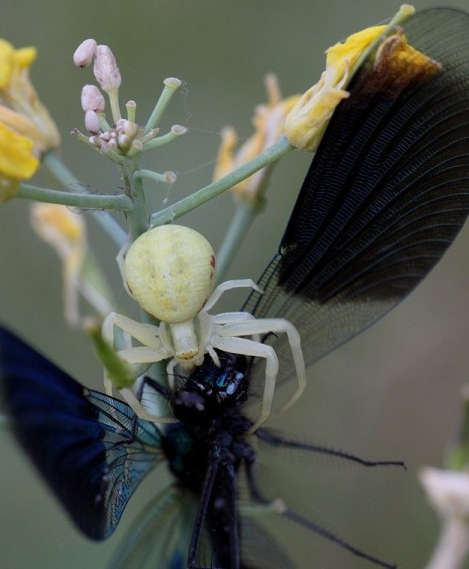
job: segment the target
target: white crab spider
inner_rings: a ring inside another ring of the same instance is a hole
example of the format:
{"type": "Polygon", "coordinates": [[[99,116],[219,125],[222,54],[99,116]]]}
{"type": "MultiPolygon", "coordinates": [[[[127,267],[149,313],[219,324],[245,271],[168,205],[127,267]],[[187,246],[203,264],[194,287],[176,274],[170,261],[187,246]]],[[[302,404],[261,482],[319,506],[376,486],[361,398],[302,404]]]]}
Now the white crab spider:
{"type": "MultiPolygon", "coordinates": [[[[201,364],[206,353],[210,354],[216,365],[220,365],[215,349],[237,354],[264,358],[266,362],[265,383],[260,416],[253,426],[252,432],[270,416],[279,364],[274,348],[260,341],[260,336],[270,333],[286,333],[292,353],[297,379],[296,391],[280,412],[284,411],[296,401],[306,387],[306,373],[299,334],[291,323],[281,318],[258,319],[246,312],[233,312],[211,315],[209,311],[227,290],[243,287],[261,291],[251,279],[231,280],[222,283],[213,290],[215,271],[215,255],[209,242],[199,233],[183,226],[165,225],[150,230],[138,238],[128,250],[123,263],[123,275],[128,291],[143,309],[161,322],[158,326],[145,324],[116,313],[109,313],[103,324],[103,336],[113,346],[115,327],[123,330],[126,348],[118,350],[118,355],[131,364],[149,364],[171,358],[168,365],[169,381],[172,388],[172,372],[176,364],[188,371],[201,364]],[[131,339],[136,340],[140,345],[134,346],[131,339]]],[[[119,391],[140,417],[157,423],[166,420],[144,408],[130,389],[123,389],[119,391]]],[[[107,392],[113,389],[107,380],[107,392]]]]}

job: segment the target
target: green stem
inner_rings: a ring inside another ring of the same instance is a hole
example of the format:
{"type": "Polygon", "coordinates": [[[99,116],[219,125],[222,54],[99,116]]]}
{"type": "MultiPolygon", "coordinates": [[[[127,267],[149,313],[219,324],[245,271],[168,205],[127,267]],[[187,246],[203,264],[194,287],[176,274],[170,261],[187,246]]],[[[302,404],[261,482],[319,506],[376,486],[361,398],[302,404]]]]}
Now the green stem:
{"type": "Polygon", "coordinates": [[[162,174],[146,169],[135,170],[134,176],[134,180],[137,178],[146,178],[151,180],[158,184],[159,183],[167,183],[167,177],[166,173],[162,174]]]}
{"type": "MultiPolygon", "coordinates": [[[[52,150],[43,156],[42,163],[52,174],[56,179],[60,183],[66,188],[64,189],[76,187],[83,186],[79,181],[63,163],[52,150]]],[[[117,244],[120,249],[126,241],[127,237],[125,232],[120,226],[107,212],[97,211],[90,211],[96,221],[113,240],[117,244]]]]}
{"type": "Polygon", "coordinates": [[[22,184],[15,197],[34,200],[39,202],[52,203],[69,206],[78,207],[84,209],[95,209],[116,210],[128,212],[133,209],[132,201],[126,195],[100,195],[77,193],[72,193],[62,190],[56,190],[48,189],[28,184],[22,184]]]}
{"type": "Polygon", "coordinates": [[[140,152],[143,153],[163,145],[166,145],[187,132],[186,128],[179,125],[174,125],[171,129],[171,131],[166,134],[156,138],[153,138],[147,142],[144,143],[143,147],[140,152]]]}
{"type": "Polygon", "coordinates": [[[259,212],[259,208],[255,207],[251,203],[241,202],[237,206],[235,215],[216,256],[217,260],[217,272],[216,285],[224,281],[228,270],[242,243],[254,219],[259,212]]]}
{"type": "Polygon", "coordinates": [[[158,125],[160,120],[173,96],[175,92],[181,84],[180,80],[173,78],[168,78],[164,80],[164,88],[149,118],[145,127],[145,132],[149,131],[157,125],[158,125]]]}
{"type": "Polygon", "coordinates": [[[123,177],[126,194],[132,200],[134,208],[127,213],[127,221],[129,225],[130,243],[131,243],[144,232],[148,230],[148,224],[149,216],[146,204],[143,181],[142,178],[134,175],[136,170],[135,164],[130,163],[127,168],[123,168],[123,177]]]}
{"type": "Polygon", "coordinates": [[[119,93],[118,88],[113,88],[115,89],[110,89],[106,92],[108,96],[111,108],[111,112],[114,124],[115,124],[122,118],[120,109],[119,100],[119,93]]]}
{"type": "Polygon", "coordinates": [[[294,149],[294,148],[284,136],[280,140],[248,163],[220,179],[197,191],[191,195],[181,200],[175,204],[151,216],[151,225],[155,226],[169,223],[203,204],[224,192],[262,168],[278,160],[281,156],[294,149]]]}
{"type": "Polygon", "coordinates": [[[406,22],[410,18],[414,15],[415,9],[411,6],[403,4],[391,20],[383,32],[364,50],[359,58],[349,71],[348,78],[343,87],[344,88],[350,83],[355,73],[372,52],[383,42],[383,40],[391,35],[396,33],[396,27],[400,26],[406,22]]]}

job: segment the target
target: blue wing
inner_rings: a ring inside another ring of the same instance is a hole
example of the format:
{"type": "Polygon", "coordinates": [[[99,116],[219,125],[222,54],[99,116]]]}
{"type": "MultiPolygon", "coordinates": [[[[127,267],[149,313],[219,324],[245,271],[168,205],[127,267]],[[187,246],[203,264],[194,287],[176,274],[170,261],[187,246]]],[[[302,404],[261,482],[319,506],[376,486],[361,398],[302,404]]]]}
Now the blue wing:
{"type": "Polygon", "coordinates": [[[85,388],[11,333],[0,327],[0,383],[6,408],[15,434],[20,443],[80,530],[94,540],[104,539],[113,532],[130,497],[142,479],[158,462],[162,454],[160,447],[162,435],[154,424],[137,419],[131,409],[122,402],[85,388]]]}
{"type": "MultiPolygon", "coordinates": [[[[366,59],[349,86],[350,97],[341,102],[330,121],[301,189],[277,255],[264,273],[259,283],[265,295],[252,294],[244,308],[259,317],[282,317],[292,322],[300,332],[306,361],[311,363],[359,333],[401,301],[429,272],[453,241],[466,219],[469,209],[469,15],[451,8],[420,11],[403,25],[409,44],[441,64],[441,70],[425,73],[407,82],[402,74],[375,67],[366,59]]],[[[289,377],[292,368],[288,345],[283,336],[271,336],[266,340],[274,345],[282,363],[279,379],[289,377]]]]}

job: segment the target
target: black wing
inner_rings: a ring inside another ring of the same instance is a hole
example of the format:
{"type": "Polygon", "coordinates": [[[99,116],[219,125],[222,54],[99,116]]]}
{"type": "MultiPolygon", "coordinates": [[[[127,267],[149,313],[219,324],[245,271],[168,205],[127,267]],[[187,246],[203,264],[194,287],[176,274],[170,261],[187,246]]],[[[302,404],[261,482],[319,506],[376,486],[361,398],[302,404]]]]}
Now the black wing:
{"type": "Polygon", "coordinates": [[[88,390],[12,334],[0,327],[0,383],[6,408],[16,437],[80,530],[94,540],[104,539],[113,532],[130,497],[142,479],[157,463],[161,457],[160,444],[162,435],[155,425],[135,418],[134,412],[125,404],[98,392],[88,390]]]}
{"type": "MultiPolygon", "coordinates": [[[[325,133],[299,194],[278,253],[266,270],[259,283],[265,295],[252,294],[244,308],[259,317],[281,316],[296,325],[302,338],[305,360],[311,363],[357,334],[397,304],[424,278],[445,252],[466,220],[469,208],[469,14],[443,7],[418,13],[402,26],[410,44],[440,64],[442,69],[422,73],[412,78],[388,68],[373,68],[369,55],[349,85],[350,97],[339,104],[325,133]]],[[[269,337],[284,363],[291,361],[285,337],[269,337]]],[[[290,376],[292,365],[283,365],[279,378],[290,376]]]]}

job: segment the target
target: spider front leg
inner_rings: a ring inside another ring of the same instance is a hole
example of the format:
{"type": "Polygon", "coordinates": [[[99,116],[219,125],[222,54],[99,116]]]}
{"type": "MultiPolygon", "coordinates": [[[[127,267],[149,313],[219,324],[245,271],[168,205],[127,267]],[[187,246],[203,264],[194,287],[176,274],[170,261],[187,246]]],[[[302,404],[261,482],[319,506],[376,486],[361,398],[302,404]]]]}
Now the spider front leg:
{"type": "Polygon", "coordinates": [[[214,290],[204,306],[204,310],[209,311],[219,300],[224,293],[229,290],[237,288],[251,288],[257,292],[262,293],[262,291],[255,282],[251,279],[238,279],[234,280],[229,280],[222,283],[217,286],[214,290]]]}
{"type": "MultiPolygon", "coordinates": [[[[117,355],[130,365],[143,364],[151,364],[173,356],[162,344],[159,337],[159,327],[138,322],[128,317],[112,312],[105,319],[102,326],[102,336],[113,349],[115,343],[115,328],[121,329],[124,334],[122,339],[125,347],[116,351],[117,355]],[[132,338],[143,344],[140,346],[133,346],[132,338]]],[[[140,393],[141,385],[137,379],[132,388],[126,387],[118,389],[119,393],[139,417],[148,421],[163,423],[170,423],[176,420],[172,417],[163,417],[153,413],[142,404],[135,393],[140,393]]],[[[106,393],[111,396],[115,386],[109,370],[104,366],[104,381],[106,393]]],[[[138,369],[135,374],[138,375],[138,369]]]]}
{"type": "Polygon", "coordinates": [[[265,383],[260,415],[258,419],[250,428],[249,433],[253,433],[267,420],[271,413],[272,406],[275,389],[276,379],[278,373],[279,365],[275,351],[272,347],[265,344],[244,338],[232,337],[225,337],[214,335],[212,343],[214,347],[223,351],[247,356],[260,357],[266,359],[265,383]]]}
{"type": "MultiPolygon", "coordinates": [[[[282,319],[261,319],[257,320],[252,318],[244,321],[234,322],[220,326],[217,330],[218,334],[224,338],[243,336],[252,336],[265,335],[269,333],[286,333],[290,347],[294,363],[297,381],[297,388],[290,398],[285,404],[276,414],[282,414],[296,402],[303,392],[307,384],[305,364],[303,354],[301,347],[301,339],[297,330],[289,321],[282,319]]],[[[266,382],[267,380],[267,371],[266,373],[266,382]]],[[[260,345],[265,346],[265,344],[260,345]]]]}

